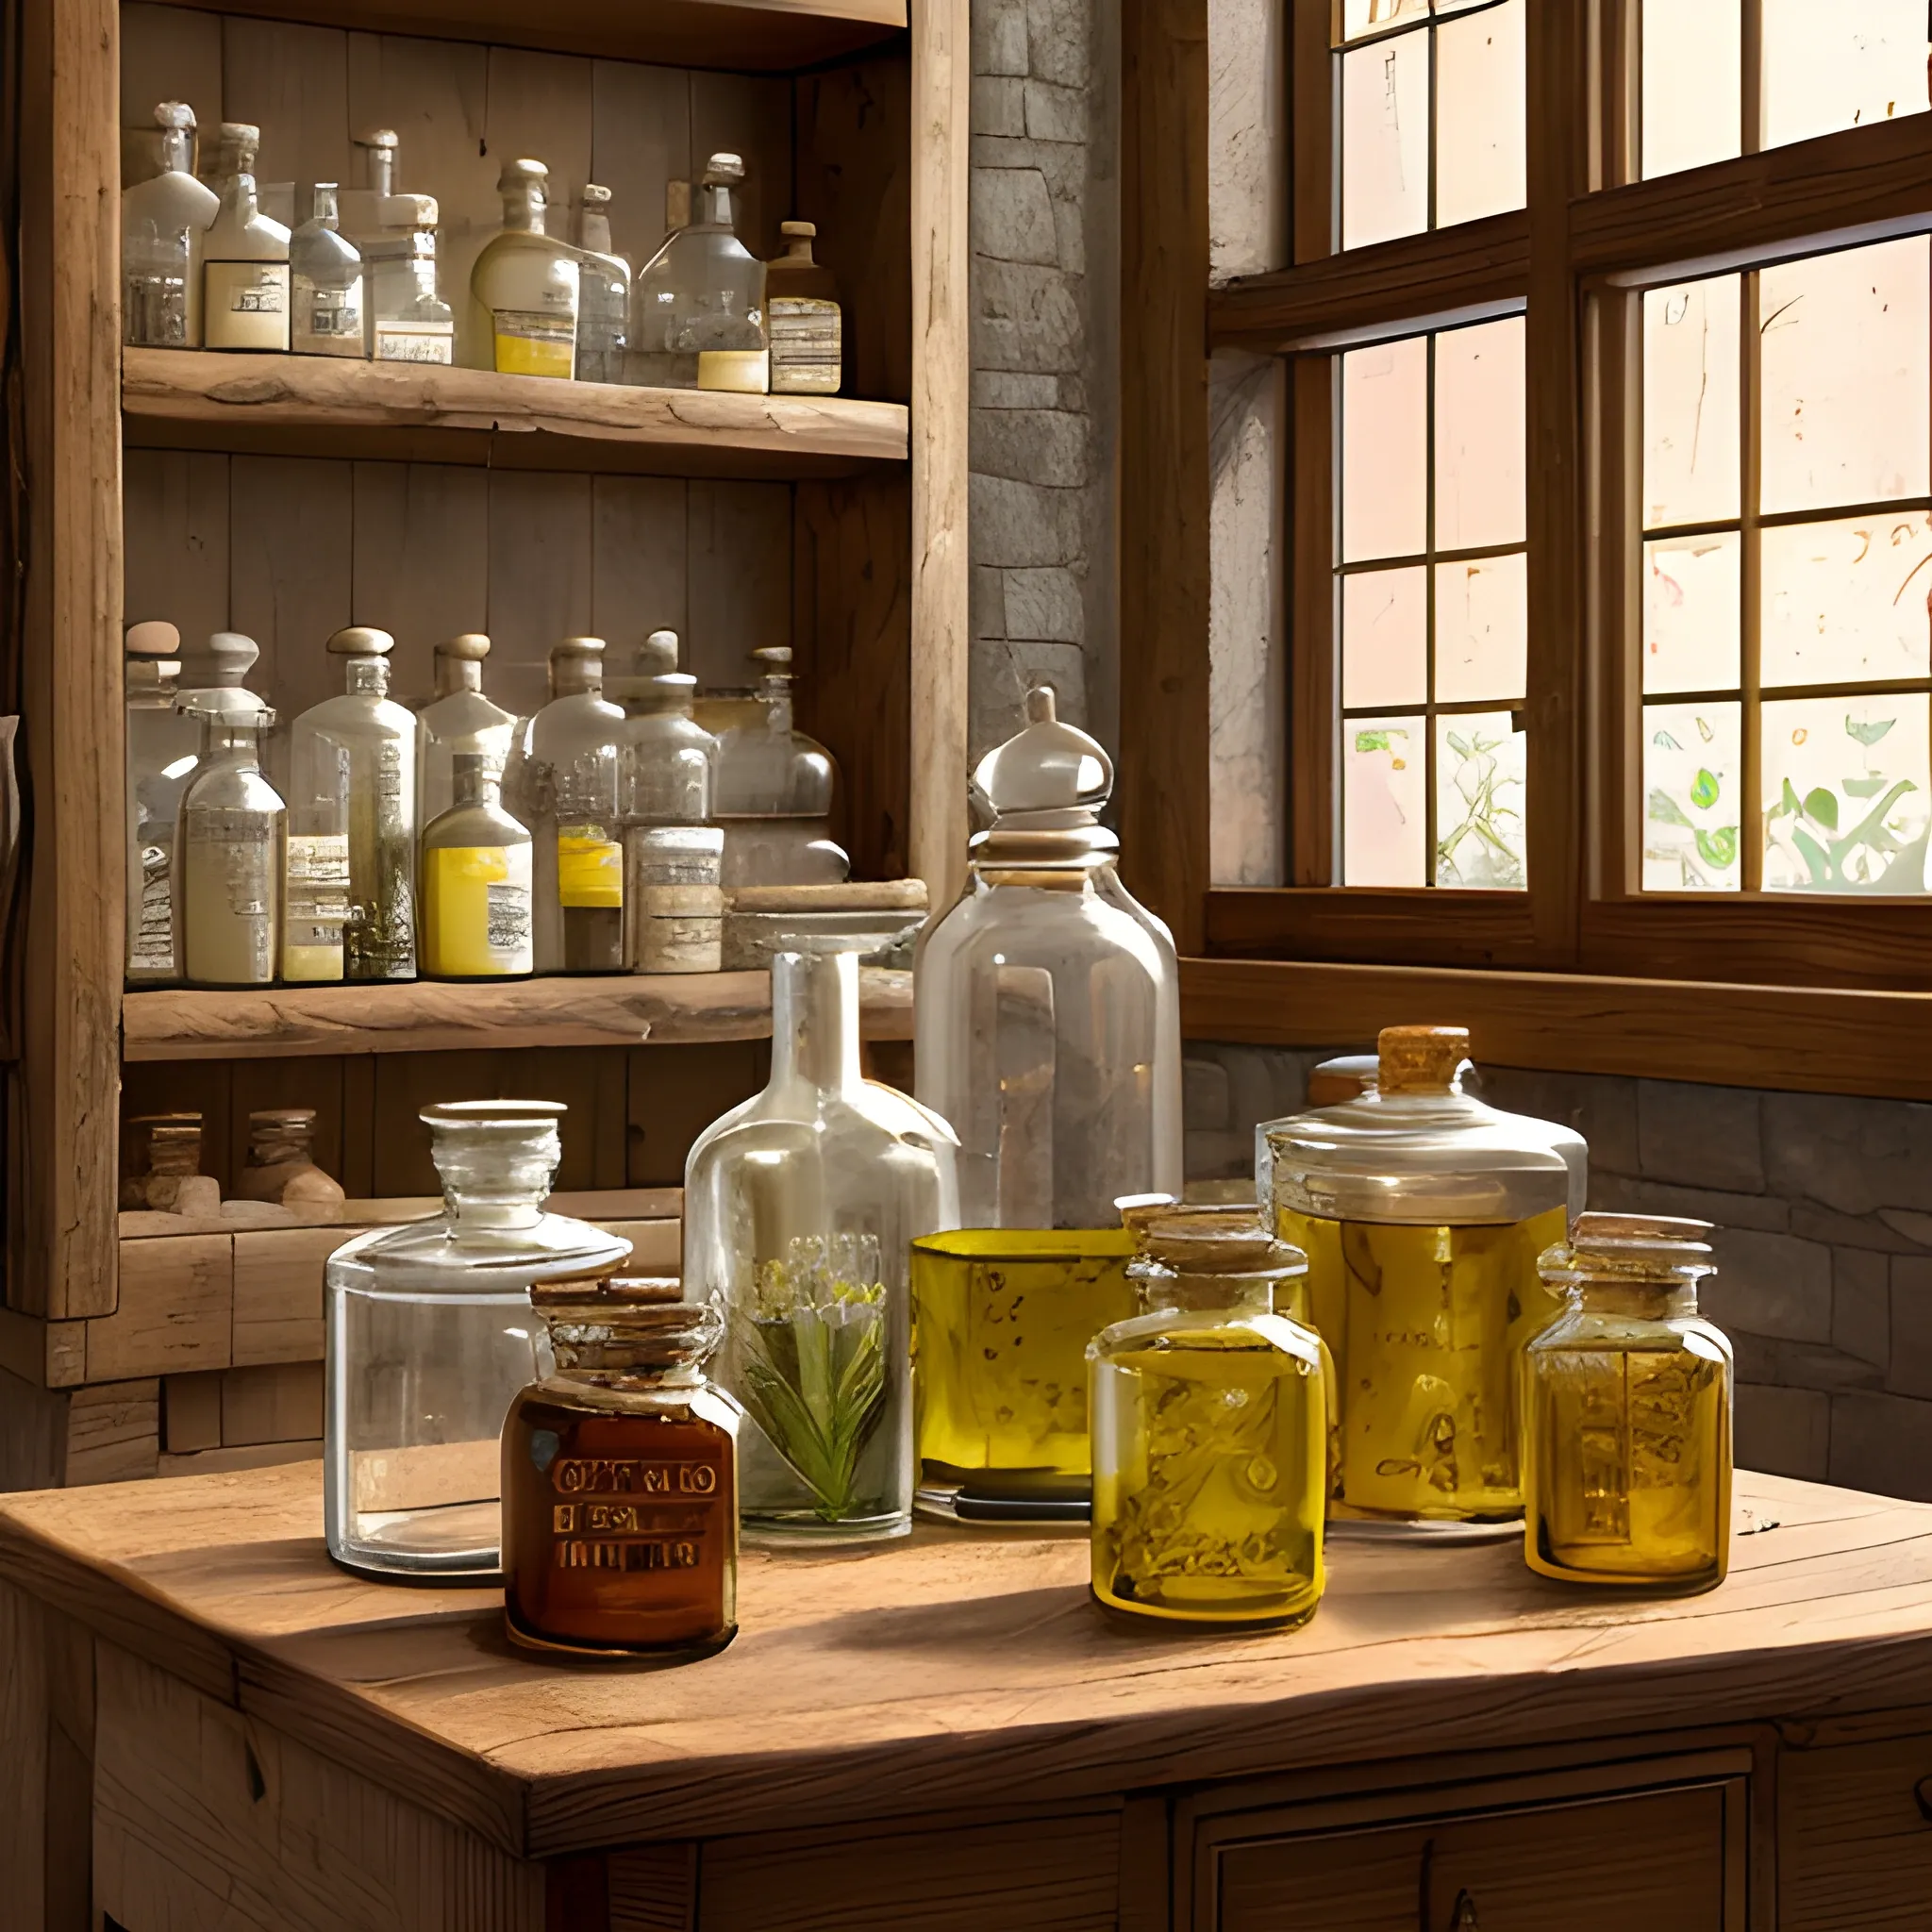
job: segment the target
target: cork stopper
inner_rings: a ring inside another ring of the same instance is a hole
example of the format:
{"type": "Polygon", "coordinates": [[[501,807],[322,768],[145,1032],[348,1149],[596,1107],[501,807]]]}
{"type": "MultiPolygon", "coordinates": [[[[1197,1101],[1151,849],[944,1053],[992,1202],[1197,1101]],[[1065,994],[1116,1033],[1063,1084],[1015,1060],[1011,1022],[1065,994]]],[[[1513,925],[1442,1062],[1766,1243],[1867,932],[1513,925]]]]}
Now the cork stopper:
{"type": "Polygon", "coordinates": [[[633,651],[633,675],[641,677],[658,676],[677,672],[680,640],[672,629],[658,629],[650,633],[633,651]]]}
{"type": "Polygon", "coordinates": [[[1469,1050],[1469,1030],[1456,1026],[1400,1025],[1383,1028],[1378,1037],[1378,1085],[1382,1094],[1457,1091],[1458,1070],[1469,1050]]]}
{"type": "Polygon", "coordinates": [[[1707,1238],[1713,1230],[1713,1224],[1697,1219],[1587,1210],[1576,1218],[1573,1232],[1572,1246],[1589,1247],[1603,1243],[1647,1243],[1699,1244],[1707,1252],[1707,1238]]]}
{"type": "Polygon", "coordinates": [[[191,106],[178,100],[158,103],[154,110],[154,117],[158,125],[166,130],[193,130],[197,125],[194,113],[191,106]]]}
{"type": "Polygon", "coordinates": [[[562,659],[587,659],[601,661],[607,648],[606,641],[600,637],[584,636],[563,638],[551,647],[549,658],[554,662],[562,659]]]}
{"type": "Polygon", "coordinates": [[[434,656],[459,662],[480,663],[490,655],[491,640],[487,635],[467,632],[438,642],[434,648],[434,656]]]}
{"type": "Polygon", "coordinates": [[[709,156],[703,178],[705,185],[724,185],[742,181],[746,173],[741,157],[735,153],[718,152],[709,156]]]}
{"type": "Polygon", "coordinates": [[[359,658],[386,658],[394,648],[394,638],[384,630],[369,627],[353,625],[340,629],[329,637],[325,649],[332,655],[359,658]]]}
{"type": "Polygon", "coordinates": [[[749,655],[769,675],[789,675],[793,658],[792,649],[789,646],[766,646],[754,649],[749,655]]]}
{"type": "Polygon", "coordinates": [[[510,193],[531,190],[541,192],[547,188],[549,170],[541,161],[527,158],[518,158],[507,160],[501,171],[497,187],[500,193],[510,193]]]}
{"type": "Polygon", "coordinates": [[[129,657],[151,658],[172,656],[179,652],[180,635],[177,625],[162,621],[144,621],[129,625],[125,633],[125,649],[129,657]]]}
{"type": "Polygon", "coordinates": [[[807,221],[792,220],[780,223],[780,234],[787,239],[814,240],[818,231],[815,223],[807,221]]]}
{"type": "Polygon", "coordinates": [[[1300,1249],[1276,1238],[1263,1224],[1255,1204],[1217,1205],[1176,1203],[1170,1196],[1131,1197],[1117,1204],[1124,1223],[1146,1256],[1184,1274],[1305,1273],[1307,1259],[1300,1249]]]}
{"type": "Polygon", "coordinates": [[[574,1307],[632,1307],[683,1305],[683,1285],[679,1277],[614,1274],[607,1277],[584,1277],[537,1284],[530,1290],[532,1305],[539,1308],[567,1306],[574,1307]]]}
{"type": "Polygon", "coordinates": [[[587,209],[607,210],[613,200],[613,192],[609,187],[588,182],[583,188],[581,198],[583,207],[587,209]]]}

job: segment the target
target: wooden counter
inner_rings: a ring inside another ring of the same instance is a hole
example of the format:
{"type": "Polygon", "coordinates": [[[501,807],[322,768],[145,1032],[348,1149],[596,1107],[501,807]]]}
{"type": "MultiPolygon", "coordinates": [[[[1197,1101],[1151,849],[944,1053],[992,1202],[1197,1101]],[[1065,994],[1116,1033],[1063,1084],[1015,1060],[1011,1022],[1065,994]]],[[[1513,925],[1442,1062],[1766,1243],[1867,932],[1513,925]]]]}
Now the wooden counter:
{"type": "Polygon", "coordinates": [[[1685,1602],[1570,1590],[1529,1574],[1513,1544],[1427,1550],[1335,1543],[1327,1601],[1303,1632],[1242,1640],[1173,1636],[1112,1624],[1087,1597],[1084,1538],[931,1530],[874,1555],[744,1560],[741,1639],[720,1657],[681,1669],[543,1667],[507,1648],[493,1592],[377,1588],[335,1572],[322,1553],[318,1464],[249,1473],[8,1498],[0,1509],[0,1927],[316,1928],[850,1932],[874,1927],[1400,1932],[1745,1932],[1932,1924],[1932,1508],[1764,1477],[1741,1478],[1735,1571],[1723,1591],[1685,1602]]]}

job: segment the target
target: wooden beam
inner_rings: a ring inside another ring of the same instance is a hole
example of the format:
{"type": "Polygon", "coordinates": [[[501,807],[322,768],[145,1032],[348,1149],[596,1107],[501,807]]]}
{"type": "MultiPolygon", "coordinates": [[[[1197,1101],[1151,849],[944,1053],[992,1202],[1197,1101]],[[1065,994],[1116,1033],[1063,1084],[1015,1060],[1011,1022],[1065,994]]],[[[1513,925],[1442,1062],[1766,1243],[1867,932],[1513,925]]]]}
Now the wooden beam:
{"type": "Polygon", "coordinates": [[[1537,964],[1531,908],[1524,892],[1358,888],[1221,888],[1208,895],[1208,937],[1215,954],[1351,960],[1421,959],[1442,965],[1523,967],[1537,964]]]}

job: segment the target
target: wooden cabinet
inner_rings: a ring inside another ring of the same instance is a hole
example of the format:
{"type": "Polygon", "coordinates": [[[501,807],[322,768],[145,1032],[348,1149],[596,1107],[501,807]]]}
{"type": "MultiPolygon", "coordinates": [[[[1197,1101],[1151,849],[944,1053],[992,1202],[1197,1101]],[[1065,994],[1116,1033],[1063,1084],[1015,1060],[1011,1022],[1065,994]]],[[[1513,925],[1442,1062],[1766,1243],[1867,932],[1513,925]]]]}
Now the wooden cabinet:
{"type": "Polygon", "coordinates": [[[1854,1743],[1799,1744],[1781,1755],[1778,1792],[1781,1932],[1897,1932],[1932,1924],[1932,1712],[1925,1728],[1907,1735],[1854,1743]]]}

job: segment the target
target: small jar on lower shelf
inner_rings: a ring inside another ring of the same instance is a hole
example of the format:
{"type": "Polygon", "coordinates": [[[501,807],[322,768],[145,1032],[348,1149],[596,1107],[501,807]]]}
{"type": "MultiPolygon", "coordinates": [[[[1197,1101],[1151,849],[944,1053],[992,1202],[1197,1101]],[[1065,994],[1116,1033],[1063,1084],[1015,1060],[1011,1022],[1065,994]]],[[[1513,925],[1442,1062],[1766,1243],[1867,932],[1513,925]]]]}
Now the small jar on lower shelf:
{"type": "Polygon", "coordinates": [[[1697,1280],[1711,1273],[1708,1223],[1646,1216],[1588,1213],[1579,1216],[1569,1241],[1548,1248],[1539,1262],[1543,1283],[1569,1295],[1569,1308],[1529,1343],[1526,1355],[1525,1557],[1533,1571],[1562,1580],[1697,1591],[1722,1583],[1728,1562],[1732,1476],[1732,1349],[1724,1333],[1697,1313],[1697,1280]]]}
{"type": "Polygon", "coordinates": [[[736,1634],[738,1518],[735,1405],[708,1385],[702,1368],[723,1333],[723,1317],[708,1304],[685,1304],[676,1279],[618,1278],[546,1284],[532,1290],[532,1304],[549,1327],[555,1372],[522,1392],[510,1406],[502,1441],[503,1558],[508,1635],[524,1647],[596,1656],[697,1657],[721,1650],[736,1634]]]}

